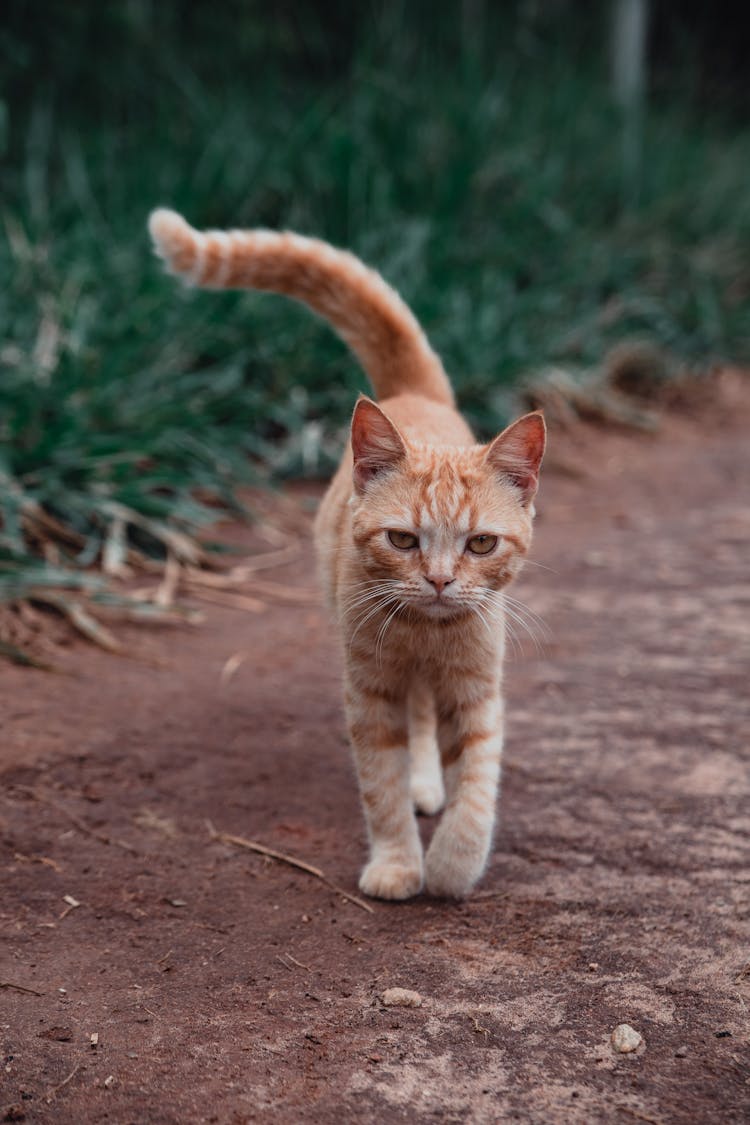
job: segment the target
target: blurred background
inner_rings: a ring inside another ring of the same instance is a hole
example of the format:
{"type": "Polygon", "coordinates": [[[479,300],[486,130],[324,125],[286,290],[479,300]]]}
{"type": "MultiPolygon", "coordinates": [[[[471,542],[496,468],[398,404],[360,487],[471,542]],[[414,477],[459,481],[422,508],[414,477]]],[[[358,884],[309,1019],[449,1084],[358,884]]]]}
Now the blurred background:
{"type": "Polygon", "coordinates": [[[518,382],[552,363],[574,371],[597,365],[613,342],[648,339],[689,365],[747,359],[750,346],[750,151],[747,24],[735,5],[661,0],[394,2],[224,0],[220,5],[174,0],[5,0],[0,18],[0,155],[2,171],[0,330],[0,597],[12,598],[40,584],[85,582],[92,562],[119,560],[133,543],[162,553],[173,529],[191,533],[216,514],[207,497],[233,505],[237,486],[261,475],[325,475],[340,451],[344,426],[364,378],[340,341],[304,311],[274,295],[187,292],[163,275],[149,248],[144,226],[150,209],[162,203],[179,209],[197,226],[287,226],[354,250],[398,288],[417,314],[455,381],[461,404],[482,437],[507,422],[518,382]]]}

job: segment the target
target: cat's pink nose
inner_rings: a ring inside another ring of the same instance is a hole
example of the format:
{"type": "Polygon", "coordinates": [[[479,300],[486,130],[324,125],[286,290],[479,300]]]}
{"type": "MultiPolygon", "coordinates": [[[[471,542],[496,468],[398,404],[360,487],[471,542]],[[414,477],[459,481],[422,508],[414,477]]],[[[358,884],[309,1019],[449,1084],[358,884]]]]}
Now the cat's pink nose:
{"type": "Polygon", "coordinates": [[[436,576],[425,576],[427,581],[434,586],[438,594],[442,593],[445,587],[452,583],[455,579],[452,577],[441,575],[436,576]]]}

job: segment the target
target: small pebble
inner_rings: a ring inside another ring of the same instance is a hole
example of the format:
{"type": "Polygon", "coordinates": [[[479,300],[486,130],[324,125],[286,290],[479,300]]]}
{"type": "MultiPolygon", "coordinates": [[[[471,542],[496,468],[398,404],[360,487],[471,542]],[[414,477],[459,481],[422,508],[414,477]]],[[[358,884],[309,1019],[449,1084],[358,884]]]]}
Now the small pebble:
{"type": "Polygon", "coordinates": [[[398,987],[386,989],[382,995],[382,1002],[386,1006],[420,1007],[422,1003],[422,997],[418,992],[398,987]]]}
{"type": "Polygon", "coordinates": [[[683,1058],[687,1057],[688,1053],[688,1048],[685,1044],[676,1049],[675,1053],[675,1057],[679,1058],[683,1058]]]}
{"type": "Polygon", "coordinates": [[[616,1027],[612,1033],[611,1040],[613,1048],[620,1053],[631,1053],[637,1050],[643,1042],[642,1035],[628,1024],[621,1024],[616,1027]]]}
{"type": "Polygon", "coordinates": [[[114,1085],[115,1079],[113,1075],[110,1075],[105,1078],[104,1082],[104,1086],[109,1089],[114,1085]]]}
{"type": "Polygon", "coordinates": [[[590,962],[588,965],[588,969],[590,972],[594,972],[598,971],[599,967],[599,963],[595,962],[590,962]]]}

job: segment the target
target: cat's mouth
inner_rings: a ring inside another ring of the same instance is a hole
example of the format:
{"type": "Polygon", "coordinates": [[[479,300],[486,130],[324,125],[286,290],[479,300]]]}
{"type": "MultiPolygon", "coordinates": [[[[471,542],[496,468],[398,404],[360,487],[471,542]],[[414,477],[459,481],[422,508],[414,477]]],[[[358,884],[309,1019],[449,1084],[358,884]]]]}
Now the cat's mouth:
{"type": "Polygon", "coordinates": [[[459,604],[453,599],[447,599],[439,595],[429,598],[420,599],[412,604],[418,611],[426,616],[437,619],[457,616],[465,611],[465,607],[459,604]]]}

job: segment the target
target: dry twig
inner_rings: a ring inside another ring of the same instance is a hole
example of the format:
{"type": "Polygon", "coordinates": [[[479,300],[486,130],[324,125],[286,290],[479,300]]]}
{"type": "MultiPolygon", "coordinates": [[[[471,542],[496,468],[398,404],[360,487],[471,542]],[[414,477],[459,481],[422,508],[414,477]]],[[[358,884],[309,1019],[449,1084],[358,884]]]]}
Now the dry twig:
{"type": "Polygon", "coordinates": [[[352,895],[331,881],[322,870],[292,856],[239,836],[227,833],[218,832],[208,820],[207,826],[212,839],[216,840],[249,850],[287,864],[305,872],[317,878],[332,890],[348,901],[370,913],[375,913],[374,908],[361,899],[352,895]]]}
{"type": "Polygon", "coordinates": [[[82,1064],[78,1063],[62,1082],[52,1088],[47,1092],[46,1099],[49,1103],[55,1094],[72,1080],[72,1078],[82,1069],[82,1064]]]}
{"type": "Polygon", "coordinates": [[[40,997],[44,995],[44,994],[34,989],[8,981],[0,981],[0,989],[8,989],[40,997]]]}
{"type": "Polygon", "coordinates": [[[300,968],[306,971],[312,971],[311,966],[304,964],[289,953],[285,952],[282,956],[295,965],[300,968]]]}

